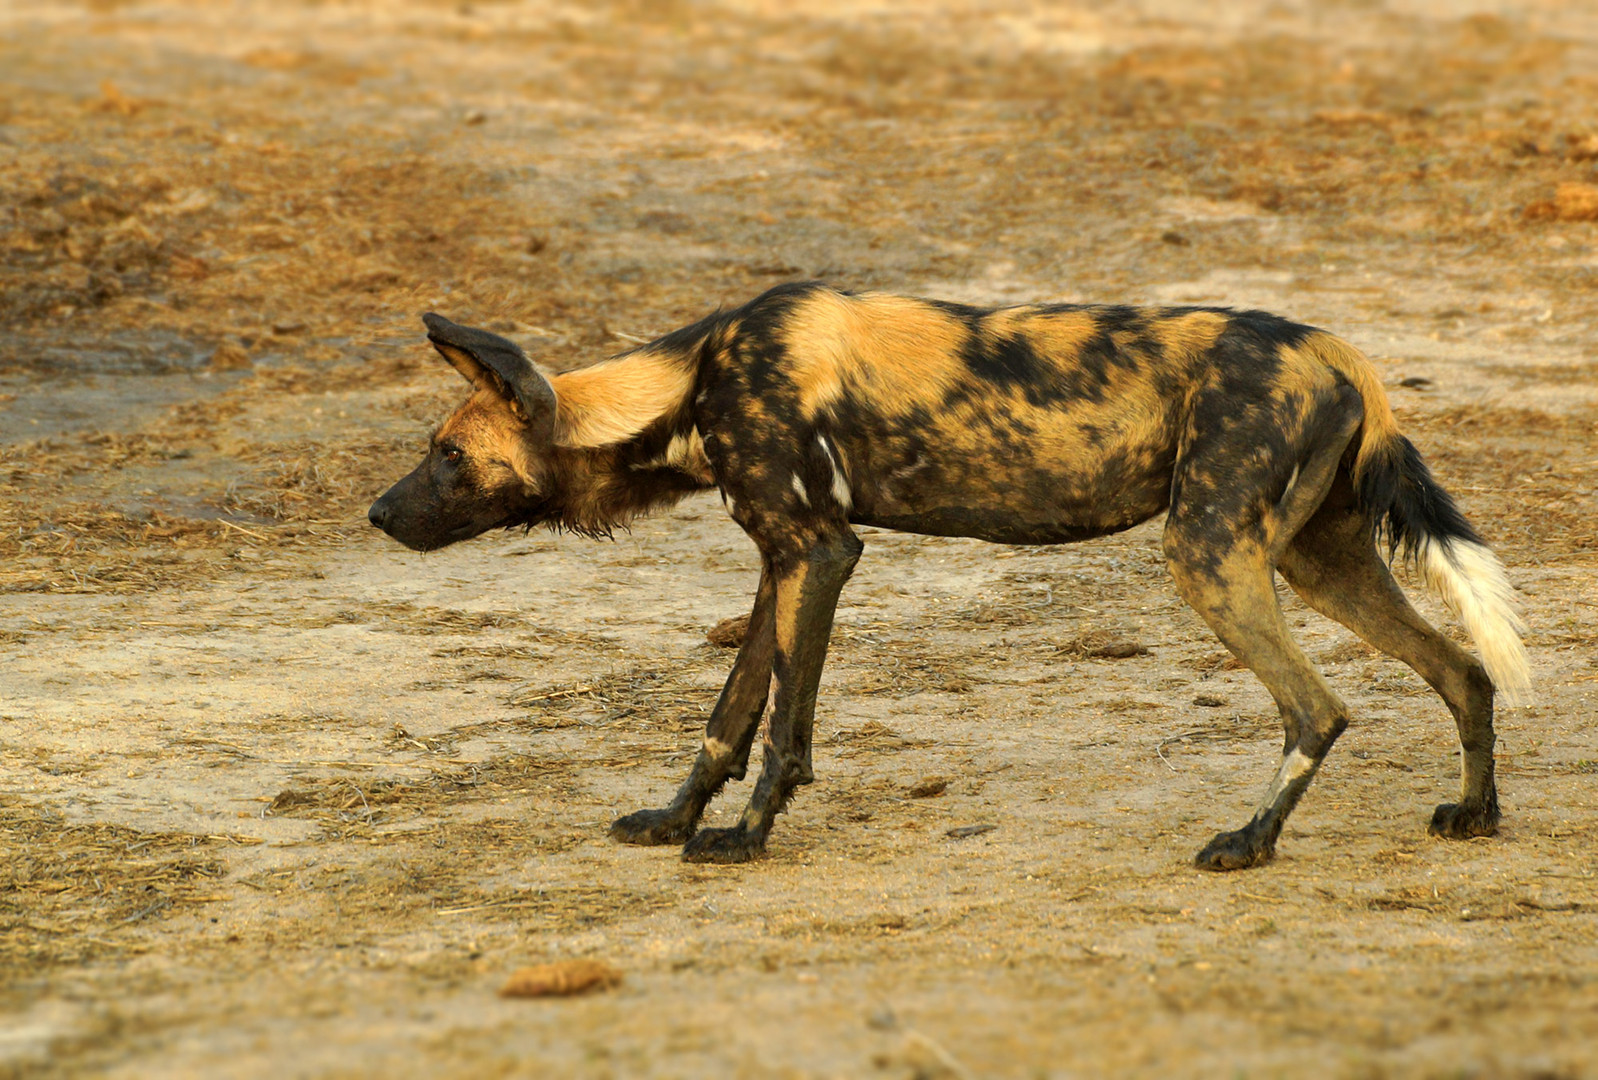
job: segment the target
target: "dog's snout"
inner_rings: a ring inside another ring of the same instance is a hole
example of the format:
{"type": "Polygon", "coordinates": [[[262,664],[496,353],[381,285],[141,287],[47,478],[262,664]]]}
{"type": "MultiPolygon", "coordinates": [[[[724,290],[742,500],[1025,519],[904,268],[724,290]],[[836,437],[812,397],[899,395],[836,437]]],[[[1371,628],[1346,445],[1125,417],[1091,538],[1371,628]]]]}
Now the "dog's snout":
{"type": "Polygon", "coordinates": [[[386,531],[389,514],[389,508],[382,498],[372,504],[368,514],[368,519],[373,526],[386,531]]]}

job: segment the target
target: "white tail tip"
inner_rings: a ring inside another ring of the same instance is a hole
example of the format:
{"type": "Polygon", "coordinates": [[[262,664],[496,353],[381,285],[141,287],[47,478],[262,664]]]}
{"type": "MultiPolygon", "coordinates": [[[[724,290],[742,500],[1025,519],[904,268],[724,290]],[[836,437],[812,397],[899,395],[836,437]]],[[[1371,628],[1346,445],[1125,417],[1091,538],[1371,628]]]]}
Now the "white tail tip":
{"type": "Polygon", "coordinates": [[[1422,540],[1417,549],[1417,565],[1425,584],[1436,592],[1465,627],[1475,643],[1499,701],[1508,706],[1527,704],[1531,699],[1531,677],[1529,660],[1522,638],[1526,627],[1515,607],[1515,591],[1497,557],[1482,544],[1449,538],[1441,540],[1429,537],[1422,540]]]}

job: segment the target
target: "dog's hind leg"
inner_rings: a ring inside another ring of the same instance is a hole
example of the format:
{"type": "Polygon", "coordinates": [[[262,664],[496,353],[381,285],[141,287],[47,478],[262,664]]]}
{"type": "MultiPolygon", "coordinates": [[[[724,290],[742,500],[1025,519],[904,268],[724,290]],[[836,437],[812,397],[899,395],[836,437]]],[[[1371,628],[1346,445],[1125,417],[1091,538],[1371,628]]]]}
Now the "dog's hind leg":
{"type": "Polygon", "coordinates": [[[1443,699],[1455,718],[1463,750],[1460,802],[1437,806],[1429,828],[1432,834],[1456,839],[1495,833],[1499,815],[1494,773],[1494,690],[1485,668],[1476,658],[1435,629],[1413,609],[1376,550],[1371,523],[1359,509],[1347,474],[1340,474],[1325,502],[1289,545],[1278,566],[1285,578],[1310,607],[1349,628],[1367,642],[1412,667],[1443,699]]]}
{"type": "Polygon", "coordinates": [[[763,748],[763,766],[748,806],[737,825],[724,829],[701,829],[686,844],[682,855],[687,861],[729,863],[744,862],[762,853],[772,824],[795,788],[812,781],[811,738],[816,697],[838,597],[864,546],[846,527],[839,534],[823,536],[799,556],[773,559],[775,587],[774,653],[772,687],[773,698],[763,748]]]}
{"type": "Polygon", "coordinates": [[[744,778],[752,743],[770,694],[775,646],[776,579],[768,562],[763,568],[745,639],[706,727],[705,737],[690,773],[668,806],[658,810],[641,810],[622,817],[611,825],[611,835],[622,842],[650,845],[681,843],[693,835],[706,804],[718,793],[727,780],[744,778]]]}
{"type": "Polygon", "coordinates": [[[1262,455],[1251,448],[1282,443],[1280,429],[1255,434],[1235,425],[1218,423],[1213,438],[1194,441],[1179,461],[1162,545],[1181,596],[1203,617],[1230,651],[1253,671],[1271,693],[1282,716],[1285,737],[1282,761],[1252,819],[1240,830],[1218,834],[1196,857],[1198,867],[1214,870],[1240,869],[1270,860],[1284,823],[1347,723],[1347,710],[1291,638],[1274,589],[1274,561],[1323,499],[1337,472],[1337,463],[1362,416],[1358,396],[1345,388],[1315,400],[1304,440],[1286,451],[1298,462],[1282,496],[1272,502],[1263,493],[1273,486],[1271,470],[1281,468],[1281,458],[1262,455]]]}
{"type": "Polygon", "coordinates": [[[1281,713],[1285,734],[1283,759],[1251,821],[1240,830],[1219,834],[1197,856],[1198,867],[1230,871],[1270,860],[1285,820],[1308,787],[1323,758],[1348,723],[1345,708],[1291,639],[1278,603],[1265,545],[1259,538],[1236,536],[1226,549],[1195,548],[1195,537],[1175,518],[1166,526],[1165,549],[1170,567],[1183,598],[1201,615],[1231,652],[1254,672],[1269,690],[1281,713]]]}

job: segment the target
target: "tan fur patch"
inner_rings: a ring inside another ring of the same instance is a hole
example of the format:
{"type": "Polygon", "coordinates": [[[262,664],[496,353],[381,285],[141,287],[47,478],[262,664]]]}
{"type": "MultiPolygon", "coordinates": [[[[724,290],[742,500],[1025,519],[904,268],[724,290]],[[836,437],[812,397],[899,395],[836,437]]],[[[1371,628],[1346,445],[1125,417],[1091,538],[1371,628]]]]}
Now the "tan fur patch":
{"type": "Polygon", "coordinates": [[[1364,353],[1336,336],[1321,330],[1307,336],[1296,351],[1311,357],[1342,375],[1363,398],[1365,410],[1361,439],[1355,462],[1354,475],[1357,483],[1373,454],[1386,449],[1398,436],[1397,424],[1378,374],[1364,353]]]}
{"type": "Polygon", "coordinates": [[[1218,312],[1199,311],[1158,319],[1150,327],[1151,334],[1160,344],[1168,356],[1174,359],[1190,359],[1209,351],[1229,324],[1228,317],[1218,312]]]}
{"type": "Polygon", "coordinates": [[[714,473],[706,454],[703,439],[697,427],[692,427],[685,433],[674,434],[662,452],[653,459],[632,465],[634,469],[666,468],[675,470],[690,476],[708,486],[715,483],[714,473]]]}
{"type": "Polygon", "coordinates": [[[960,378],[964,370],[958,354],[970,335],[961,322],[932,305],[910,298],[880,294],[849,297],[822,289],[797,304],[783,331],[804,416],[811,419],[852,390],[866,397],[887,416],[896,416],[937,397],[960,378]]]}
{"type": "MultiPolygon", "coordinates": [[[[791,652],[798,644],[800,632],[799,616],[801,611],[805,581],[814,573],[808,566],[802,564],[796,571],[780,577],[777,583],[776,602],[775,638],[779,652],[791,652]]],[[[780,681],[774,677],[772,699],[773,703],[779,703],[780,681]]]]}
{"type": "Polygon", "coordinates": [[[708,485],[714,483],[714,473],[707,456],[702,438],[697,428],[691,428],[687,434],[674,436],[667,448],[667,465],[688,474],[708,485]]]}
{"type": "Polygon", "coordinates": [[[540,485],[540,472],[523,437],[527,424],[510,401],[502,397],[496,389],[483,388],[475,391],[469,399],[444,421],[434,438],[435,443],[449,442],[459,446],[470,462],[500,464],[509,468],[526,490],[537,491],[540,485]]]}
{"type": "MultiPolygon", "coordinates": [[[[1107,381],[1101,403],[1083,400],[1066,407],[1040,407],[1029,404],[1021,394],[1013,390],[995,398],[1014,416],[1025,421],[1034,432],[1035,452],[1043,459],[1090,461],[1104,452],[1088,443],[1084,431],[1087,426],[1109,435],[1111,444],[1127,449],[1157,443],[1156,429],[1164,423],[1170,409],[1154,389],[1154,383],[1142,372],[1113,364],[1104,370],[1107,381]]],[[[1091,310],[1035,314],[1020,324],[1034,352],[1049,365],[1065,372],[1076,367],[1084,347],[1101,333],[1101,326],[1091,310]]],[[[1125,354],[1136,354],[1140,335],[1129,331],[1111,335],[1115,346],[1125,354]]],[[[1157,358],[1142,355],[1143,362],[1155,362],[1157,358]]]]}
{"type": "Polygon", "coordinates": [[[645,351],[634,353],[579,370],[555,376],[552,380],[557,400],[556,445],[571,447],[598,447],[622,442],[642,432],[652,423],[685,407],[695,374],[685,357],[645,351]]]}
{"type": "Polygon", "coordinates": [[[1023,330],[1036,352],[1055,358],[1076,356],[1099,332],[1097,321],[1090,311],[1073,311],[1046,313],[1033,313],[1028,309],[1020,309],[1028,314],[1024,320],[1017,320],[1017,329],[1023,330]]]}
{"type": "Polygon", "coordinates": [[[1029,306],[996,309],[982,317],[979,326],[979,331],[985,339],[994,341],[1008,339],[1024,333],[1033,311],[1029,306]]]}

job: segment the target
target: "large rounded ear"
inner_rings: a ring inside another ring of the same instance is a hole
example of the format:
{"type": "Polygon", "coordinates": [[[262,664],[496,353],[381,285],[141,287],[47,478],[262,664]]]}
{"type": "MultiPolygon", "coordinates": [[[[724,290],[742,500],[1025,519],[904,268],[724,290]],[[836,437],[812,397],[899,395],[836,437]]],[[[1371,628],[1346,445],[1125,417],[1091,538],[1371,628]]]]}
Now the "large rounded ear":
{"type": "Polygon", "coordinates": [[[443,357],[475,386],[489,390],[517,405],[526,416],[534,437],[552,441],[556,417],[556,396],[552,385],[514,342],[484,330],[459,325],[437,314],[429,313],[423,315],[429,340],[443,357]]]}

